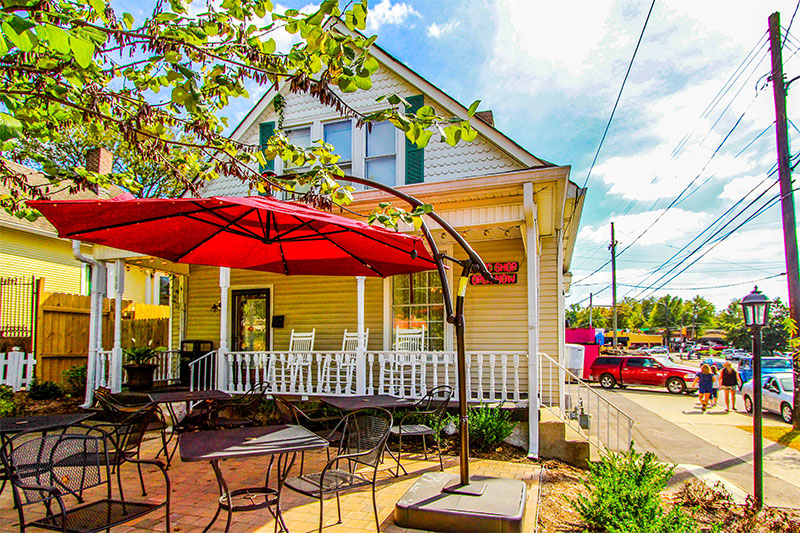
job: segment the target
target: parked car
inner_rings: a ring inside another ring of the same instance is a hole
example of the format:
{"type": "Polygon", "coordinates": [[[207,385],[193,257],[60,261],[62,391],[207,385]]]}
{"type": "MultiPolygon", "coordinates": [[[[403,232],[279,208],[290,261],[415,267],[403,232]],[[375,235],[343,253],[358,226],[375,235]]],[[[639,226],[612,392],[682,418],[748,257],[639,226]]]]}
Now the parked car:
{"type": "Polygon", "coordinates": [[[726,354],[726,359],[733,361],[737,361],[744,357],[750,357],[751,355],[750,353],[744,350],[738,349],[733,349],[730,353],[726,354]]]}
{"type": "MultiPolygon", "coordinates": [[[[793,373],[789,372],[782,372],[763,376],[762,387],[762,406],[764,410],[779,414],[785,422],[792,424],[793,386],[793,373]]],[[[753,413],[753,384],[752,380],[744,384],[740,393],[743,398],[746,411],[749,413],[753,413]]]]}
{"type": "Polygon", "coordinates": [[[659,354],[669,354],[669,351],[666,347],[662,346],[654,346],[647,349],[646,350],[647,353],[652,355],[659,354]]]}
{"type": "Polygon", "coordinates": [[[660,387],[666,387],[670,393],[678,394],[688,392],[697,372],[695,368],[674,363],[662,357],[658,359],[647,356],[601,356],[594,360],[590,370],[590,381],[599,382],[602,387],[610,389],[616,386],[624,387],[630,385],[644,385],[660,387]]]}
{"type": "MultiPolygon", "coordinates": [[[[761,368],[762,376],[765,375],[792,371],[792,363],[791,359],[780,357],[761,357],[761,368]]],[[[753,378],[752,361],[752,357],[744,357],[739,360],[738,371],[743,382],[749,381],[753,378]]]]}

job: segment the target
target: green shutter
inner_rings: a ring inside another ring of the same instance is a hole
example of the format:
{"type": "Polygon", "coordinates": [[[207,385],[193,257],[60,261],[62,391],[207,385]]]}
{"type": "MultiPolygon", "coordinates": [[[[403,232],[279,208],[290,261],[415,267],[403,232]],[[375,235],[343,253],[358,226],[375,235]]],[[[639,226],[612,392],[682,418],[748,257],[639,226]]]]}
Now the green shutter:
{"type": "MultiPolygon", "coordinates": [[[[424,149],[417,146],[406,137],[405,142],[406,153],[405,156],[405,165],[406,169],[405,184],[423,183],[424,179],[424,149]]],[[[409,105],[405,113],[416,113],[424,104],[424,95],[415,95],[405,98],[409,105]]]]}
{"type": "MultiPolygon", "coordinates": [[[[268,140],[271,138],[274,133],[275,127],[275,121],[267,122],[260,123],[259,134],[260,132],[259,144],[261,149],[265,148],[268,140]]],[[[259,172],[274,171],[274,160],[268,160],[265,165],[259,165],[259,172]]]]}

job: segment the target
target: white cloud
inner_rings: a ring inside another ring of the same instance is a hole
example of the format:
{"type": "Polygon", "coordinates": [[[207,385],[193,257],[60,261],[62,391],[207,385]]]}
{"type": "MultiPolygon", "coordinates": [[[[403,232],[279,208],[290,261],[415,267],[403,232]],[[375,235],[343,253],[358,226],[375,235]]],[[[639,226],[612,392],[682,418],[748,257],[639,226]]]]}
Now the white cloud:
{"type": "Polygon", "coordinates": [[[367,29],[371,32],[376,32],[384,25],[400,25],[413,16],[420,17],[422,16],[410,5],[404,2],[400,2],[392,4],[391,0],[382,0],[380,3],[369,9],[367,20],[367,29]]]}
{"type": "Polygon", "coordinates": [[[435,38],[439,38],[443,36],[447,35],[453,32],[461,24],[457,21],[450,21],[443,24],[432,23],[428,28],[428,35],[435,38]]]}
{"type": "MultiPolygon", "coordinates": [[[[662,209],[620,216],[612,216],[611,221],[615,222],[615,236],[621,249],[629,245],[647,228],[653,225],[642,239],[635,244],[640,247],[659,244],[683,242],[694,236],[698,229],[704,227],[713,219],[711,214],[691,212],[678,208],[673,208],[666,212],[662,209]]],[[[610,227],[607,220],[597,225],[583,224],[579,233],[577,242],[582,243],[590,242],[603,243],[610,241],[610,227]]]]}

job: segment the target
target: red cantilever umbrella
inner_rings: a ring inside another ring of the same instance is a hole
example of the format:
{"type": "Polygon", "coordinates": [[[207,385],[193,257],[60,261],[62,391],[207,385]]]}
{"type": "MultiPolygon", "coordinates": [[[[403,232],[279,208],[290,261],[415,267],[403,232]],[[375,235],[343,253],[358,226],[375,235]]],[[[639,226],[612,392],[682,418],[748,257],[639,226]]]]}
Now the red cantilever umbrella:
{"type": "Polygon", "coordinates": [[[58,230],[60,237],[90,242],[132,251],[181,263],[212,265],[298,275],[388,276],[436,269],[435,262],[420,238],[371,226],[362,222],[292,202],[284,202],[266,197],[209,197],[211,198],[32,201],[28,204],[39,210],[58,230]]]}

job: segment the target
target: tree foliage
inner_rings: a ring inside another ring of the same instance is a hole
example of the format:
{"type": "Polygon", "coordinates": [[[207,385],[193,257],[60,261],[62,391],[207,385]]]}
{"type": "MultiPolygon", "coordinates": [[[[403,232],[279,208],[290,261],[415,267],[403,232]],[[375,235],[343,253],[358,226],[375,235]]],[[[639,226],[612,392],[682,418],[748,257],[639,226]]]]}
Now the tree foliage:
{"type": "MultiPolygon", "coordinates": [[[[411,114],[404,114],[405,102],[400,95],[387,95],[380,100],[386,107],[366,115],[348,106],[341,94],[372,87],[371,76],[380,66],[369,50],[375,39],[358,33],[366,27],[367,0],[353,1],[342,11],[337,0],[324,0],[311,14],[292,9],[277,13],[270,0],[222,0],[190,11],[189,0],[157,0],[152,14],[138,21],[129,13],[117,13],[106,0],[0,0],[0,156],[17,161],[36,161],[56,186],[63,180],[71,180],[78,188],[115,183],[129,190],[138,188],[133,172],[103,176],[89,172],[81,165],[63,166],[63,161],[38,152],[20,139],[30,139],[42,144],[62,142],[78,124],[99,137],[117,136],[128,148],[163,167],[180,187],[195,193],[200,183],[196,178],[213,179],[224,174],[246,181],[253,187],[264,188],[267,178],[259,173],[258,164],[279,157],[310,169],[307,173],[285,180],[272,180],[269,187],[290,188],[297,183],[308,186],[321,205],[349,202],[352,189],[340,185],[335,178],[342,175],[331,146],[321,142],[307,149],[292,145],[279,128],[265,147],[243,143],[226,135],[227,121],[221,114],[234,98],[248,98],[252,84],[311,96],[362,126],[385,119],[404,131],[408,139],[423,147],[436,131],[450,144],[474,139],[477,133],[467,121],[477,109],[477,102],[471,106],[467,117],[443,119],[428,105],[411,114]],[[280,31],[295,35],[296,42],[289,51],[278,51],[275,37],[280,31]]],[[[0,177],[12,191],[0,197],[0,205],[21,217],[33,214],[24,206],[28,198],[46,198],[53,187],[33,187],[0,160],[0,177]]],[[[391,211],[388,222],[409,218],[401,211],[391,211]]]]}
{"type": "MultiPolygon", "coordinates": [[[[787,328],[787,320],[789,313],[787,306],[778,299],[771,304],[769,322],[761,329],[762,341],[762,349],[765,354],[786,351],[789,346],[790,334],[787,328]]],[[[732,346],[748,350],[752,349],[752,334],[747,328],[741,315],[741,307],[739,307],[739,319],[731,324],[727,331],[726,341],[732,346]]],[[[733,307],[733,302],[729,307],[733,307]]]]}

